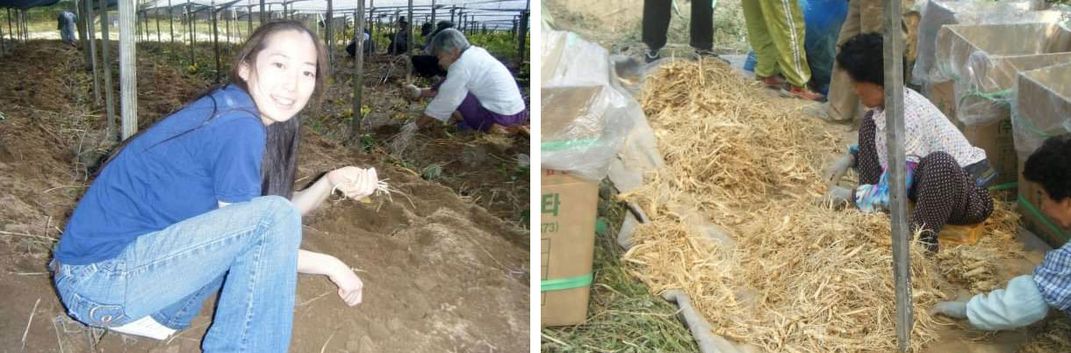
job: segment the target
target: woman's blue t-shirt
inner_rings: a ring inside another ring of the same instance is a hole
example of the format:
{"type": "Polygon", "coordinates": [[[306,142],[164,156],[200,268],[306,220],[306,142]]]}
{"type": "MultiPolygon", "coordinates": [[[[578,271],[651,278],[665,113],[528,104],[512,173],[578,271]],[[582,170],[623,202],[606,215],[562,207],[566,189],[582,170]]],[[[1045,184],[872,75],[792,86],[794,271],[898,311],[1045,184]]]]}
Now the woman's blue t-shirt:
{"type": "Polygon", "coordinates": [[[66,264],[86,264],[113,258],[138,236],[163,229],[173,224],[218,208],[218,201],[230,203],[247,201],[261,195],[261,163],[266,141],[266,129],[250,96],[243,90],[233,85],[228,85],[205,96],[159,122],[127,144],[117,156],[107,164],[78,204],[55,251],[55,259],[66,264]]]}

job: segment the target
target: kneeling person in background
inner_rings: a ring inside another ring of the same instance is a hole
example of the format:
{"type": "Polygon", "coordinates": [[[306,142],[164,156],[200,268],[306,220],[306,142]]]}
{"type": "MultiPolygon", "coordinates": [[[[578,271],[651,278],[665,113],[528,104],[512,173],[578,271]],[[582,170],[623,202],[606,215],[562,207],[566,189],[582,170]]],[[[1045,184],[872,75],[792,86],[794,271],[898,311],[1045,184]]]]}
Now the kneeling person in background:
{"type": "Polygon", "coordinates": [[[449,73],[444,80],[426,89],[414,89],[411,94],[421,97],[432,97],[422,117],[417,120],[418,127],[425,127],[437,121],[446,122],[456,119],[460,129],[499,132],[523,131],[529,120],[529,112],[522,99],[518,85],[507,68],[483,48],[470,45],[462,33],[454,29],[445,29],[433,38],[430,46],[432,54],[438,58],[440,66],[449,73]]]}

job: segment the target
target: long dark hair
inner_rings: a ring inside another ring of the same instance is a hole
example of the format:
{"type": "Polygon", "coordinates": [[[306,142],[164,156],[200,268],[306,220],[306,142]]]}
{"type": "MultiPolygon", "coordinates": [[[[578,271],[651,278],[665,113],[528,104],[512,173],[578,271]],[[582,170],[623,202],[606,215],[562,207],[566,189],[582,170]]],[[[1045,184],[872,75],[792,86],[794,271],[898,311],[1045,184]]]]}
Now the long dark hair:
{"type": "MultiPolygon", "coordinates": [[[[289,198],[292,194],[296,171],[301,121],[300,116],[296,115],[285,122],[277,122],[267,126],[267,136],[265,149],[261,165],[262,176],[261,195],[275,195],[289,198]]],[[[315,35],[299,22],[291,20],[277,20],[265,24],[257,28],[246,42],[233,60],[229,78],[230,83],[249,93],[248,84],[237,74],[241,64],[249,65],[250,70],[255,70],[256,55],[267,46],[267,39],[274,33],[287,30],[303,32],[309,36],[317,50],[316,81],[312,95],[306,105],[319,101],[323,91],[323,84],[326,80],[327,62],[325,50],[315,35]]],[[[178,110],[182,109],[206,96],[212,100],[213,106],[212,112],[199,126],[172,136],[159,142],[148,148],[170,141],[205,126],[221,113],[215,98],[210,95],[228,84],[222,84],[210,87],[178,110]]],[[[151,128],[151,126],[122,142],[105,162],[93,174],[95,178],[117,156],[124,150],[129,143],[151,128]]]]}
{"type": "MultiPolygon", "coordinates": [[[[301,122],[300,116],[295,116],[285,122],[277,122],[267,126],[267,141],[262,164],[262,195],[276,195],[290,198],[296,173],[298,148],[301,122]]],[[[308,35],[317,50],[316,81],[312,96],[306,105],[319,101],[323,91],[323,84],[326,79],[328,63],[323,45],[312,32],[299,22],[291,20],[280,20],[267,23],[258,28],[253,33],[236,56],[228,77],[232,83],[248,92],[247,83],[238,75],[241,64],[249,65],[250,70],[255,70],[255,58],[267,45],[267,39],[276,32],[290,30],[302,32],[308,35]]]]}

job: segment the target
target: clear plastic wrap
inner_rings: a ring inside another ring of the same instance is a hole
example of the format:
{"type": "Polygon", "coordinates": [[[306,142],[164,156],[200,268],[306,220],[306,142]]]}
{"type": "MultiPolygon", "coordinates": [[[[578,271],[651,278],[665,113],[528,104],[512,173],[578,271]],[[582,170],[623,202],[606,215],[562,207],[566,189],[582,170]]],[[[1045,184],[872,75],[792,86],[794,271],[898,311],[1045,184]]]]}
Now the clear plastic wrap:
{"type": "Polygon", "coordinates": [[[1012,120],[1015,148],[1020,161],[1025,161],[1027,157],[1042,145],[1043,141],[1049,137],[1071,132],[1071,63],[1024,72],[1019,75],[1016,85],[1017,97],[1012,106],[1012,120]]]}
{"type": "Polygon", "coordinates": [[[646,128],[645,116],[639,104],[618,85],[611,68],[608,52],[596,44],[584,40],[574,33],[545,29],[543,33],[541,107],[542,116],[541,157],[542,168],[564,171],[591,180],[600,180],[608,175],[611,163],[615,161],[627,140],[636,138],[634,128],[646,128]]]}
{"type": "Polygon", "coordinates": [[[953,80],[955,84],[956,119],[965,126],[985,125],[1007,119],[1009,115],[1009,105],[1015,96],[1013,88],[1017,72],[1065,63],[1071,63],[1071,33],[1053,22],[985,25],[957,25],[945,26],[938,32],[935,71],[940,73],[942,79],[953,80]]]}
{"type": "Polygon", "coordinates": [[[1036,11],[1045,8],[1045,2],[1041,0],[1014,0],[997,2],[985,0],[930,0],[921,5],[921,17],[918,29],[918,55],[911,76],[914,84],[922,85],[926,83],[947,81],[949,79],[940,77],[933,69],[937,47],[935,43],[938,33],[942,26],[954,24],[993,24],[1010,23],[1055,22],[1061,14],[1056,11],[1036,11]]]}

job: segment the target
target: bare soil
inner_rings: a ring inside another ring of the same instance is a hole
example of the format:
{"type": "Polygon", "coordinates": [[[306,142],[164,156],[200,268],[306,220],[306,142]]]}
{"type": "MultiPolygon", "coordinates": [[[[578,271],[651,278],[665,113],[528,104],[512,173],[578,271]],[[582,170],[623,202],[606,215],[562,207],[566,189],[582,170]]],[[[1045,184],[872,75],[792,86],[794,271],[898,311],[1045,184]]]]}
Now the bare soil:
{"type": "MultiPolygon", "coordinates": [[[[334,197],[305,219],[303,248],[328,253],[357,268],[365,284],[365,302],[356,307],[346,307],[337,296],[335,286],[322,276],[300,276],[291,352],[516,352],[529,350],[528,232],[506,216],[523,209],[526,202],[490,212],[483,205],[501,205],[525,198],[459,196],[449,181],[470,186],[472,195],[483,195],[490,179],[473,171],[471,181],[442,168],[451,179],[425,180],[404,164],[433,163],[417,152],[405,159],[389,156],[376,144],[366,149],[346,147],[325,128],[307,128],[322,117],[309,111],[302,139],[298,185],[303,185],[322,172],[345,165],[374,166],[398,193],[366,204],[334,197]]],[[[110,148],[101,142],[104,111],[92,106],[91,77],[82,70],[82,54],[55,41],[32,40],[0,60],[0,257],[0,346],[4,352],[195,352],[211,319],[212,299],[189,329],[163,342],[88,329],[66,318],[44,266],[66,220],[88,183],[87,168],[110,148]]],[[[175,58],[181,51],[138,47],[139,119],[144,126],[172,111],[210,85],[203,75],[192,74],[175,58]]],[[[370,108],[388,114],[393,108],[373,99],[370,108]]],[[[366,96],[380,95],[376,88],[365,85],[366,96]]],[[[517,181],[527,193],[527,177],[517,181]]],[[[429,142],[449,136],[428,136],[429,142]]]]}

